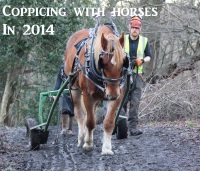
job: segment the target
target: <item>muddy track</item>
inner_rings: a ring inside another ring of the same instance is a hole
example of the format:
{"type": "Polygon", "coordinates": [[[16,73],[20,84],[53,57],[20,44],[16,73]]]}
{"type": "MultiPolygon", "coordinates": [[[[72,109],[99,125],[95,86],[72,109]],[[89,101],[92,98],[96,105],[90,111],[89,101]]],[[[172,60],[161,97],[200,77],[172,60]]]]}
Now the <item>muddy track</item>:
{"type": "Polygon", "coordinates": [[[134,137],[129,137],[126,139],[118,140],[114,135],[112,138],[113,150],[115,154],[114,156],[101,156],[102,138],[102,125],[98,125],[94,132],[94,149],[88,152],[84,151],[81,147],[77,148],[77,127],[75,127],[74,135],[58,136],[58,131],[56,127],[50,127],[50,134],[48,143],[40,146],[40,150],[36,151],[28,151],[28,140],[25,136],[25,127],[11,128],[0,128],[1,133],[0,164],[0,170],[4,170],[37,171],[41,170],[45,171],[49,170],[54,171],[111,171],[177,171],[200,171],[200,129],[199,122],[192,126],[188,126],[186,122],[181,122],[179,123],[173,123],[150,125],[145,126],[141,124],[141,128],[144,132],[142,135],[134,137]]]}

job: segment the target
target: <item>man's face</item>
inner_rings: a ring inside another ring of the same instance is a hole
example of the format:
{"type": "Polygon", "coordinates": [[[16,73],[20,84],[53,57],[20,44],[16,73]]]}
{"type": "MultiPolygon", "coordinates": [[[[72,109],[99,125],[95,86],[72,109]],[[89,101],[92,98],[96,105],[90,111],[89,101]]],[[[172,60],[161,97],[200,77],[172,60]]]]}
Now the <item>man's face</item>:
{"type": "Polygon", "coordinates": [[[130,34],[132,37],[138,37],[140,33],[140,30],[142,29],[135,27],[131,27],[129,28],[130,34]]]}

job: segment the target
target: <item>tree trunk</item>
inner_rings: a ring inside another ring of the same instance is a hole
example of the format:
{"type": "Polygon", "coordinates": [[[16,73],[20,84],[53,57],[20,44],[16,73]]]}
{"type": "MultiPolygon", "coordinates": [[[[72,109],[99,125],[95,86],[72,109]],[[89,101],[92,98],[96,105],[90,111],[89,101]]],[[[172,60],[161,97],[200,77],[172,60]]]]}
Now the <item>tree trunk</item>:
{"type": "Polygon", "coordinates": [[[7,116],[8,116],[8,112],[9,100],[11,96],[12,87],[11,82],[11,73],[10,71],[7,75],[6,83],[4,93],[2,99],[1,105],[0,116],[0,125],[4,125],[4,121],[7,116]]]}
{"type": "Polygon", "coordinates": [[[154,73],[155,68],[154,68],[159,56],[160,42],[160,33],[154,33],[157,28],[156,25],[159,23],[160,19],[160,13],[162,9],[162,6],[165,1],[166,0],[141,0],[140,2],[141,6],[149,7],[148,6],[152,7],[157,7],[158,16],[150,16],[146,17],[146,16],[143,17],[145,21],[143,25],[144,25],[144,33],[147,32],[144,36],[148,37],[150,45],[151,52],[152,54],[152,58],[150,62],[146,65],[144,65],[144,77],[146,78],[151,77],[154,73]],[[146,21],[146,25],[145,23],[146,21]]]}

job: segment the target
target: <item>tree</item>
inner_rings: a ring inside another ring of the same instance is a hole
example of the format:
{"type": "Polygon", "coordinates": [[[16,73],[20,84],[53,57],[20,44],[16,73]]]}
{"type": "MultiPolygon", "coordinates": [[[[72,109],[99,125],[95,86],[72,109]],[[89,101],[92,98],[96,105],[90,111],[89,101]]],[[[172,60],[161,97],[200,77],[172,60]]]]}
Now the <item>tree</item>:
{"type": "MultiPolygon", "coordinates": [[[[72,33],[79,29],[80,23],[73,10],[73,3],[70,1],[65,1],[53,2],[49,0],[41,1],[24,0],[20,1],[9,1],[3,0],[0,5],[1,9],[6,5],[10,5],[13,8],[30,7],[34,8],[49,7],[56,9],[57,8],[65,7],[66,11],[66,16],[51,16],[47,17],[35,16],[10,16],[8,17],[1,14],[0,23],[9,25],[10,26],[15,26],[16,30],[15,35],[2,35],[0,39],[0,56],[1,54],[0,62],[1,80],[3,80],[0,85],[1,87],[1,98],[0,125],[4,124],[5,118],[12,115],[15,119],[15,123],[22,118],[22,111],[32,113],[37,113],[37,109],[35,109],[35,104],[30,104],[39,92],[46,90],[50,87],[54,87],[51,85],[54,81],[53,77],[57,72],[59,65],[61,65],[67,39],[72,33]],[[29,25],[31,28],[34,24],[39,26],[44,25],[45,30],[49,28],[49,31],[54,28],[54,35],[41,35],[41,33],[34,35],[32,34],[27,36],[23,35],[24,31],[24,25],[29,25]],[[69,8],[69,4],[72,4],[71,8],[69,8]],[[48,27],[52,25],[52,28],[48,27]],[[29,110],[34,109],[34,111],[29,110]]],[[[2,26],[0,32],[3,33],[2,26]]],[[[34,100],[36,104],[39,101],[34,100]]],[[[27,113],[23,113],[23,115],[27,115],[27,113]]],[[[6,124],[8,124],[8,120],[6,120],[6,124]]]]}
{"type": "Polygon", "coordinates": [[[173,72],[176,68],[181,66],[183,67],[187,67],[193,63],[194,58],[199,55],[198,44],[200,40],[200,32],[198,28],[200,27],[199,23],[200,19],[199,10],[199,6],[195,2],[197,1],[189,1],[181,0],[183,1],[178,1],[174,3],[169,4],[165,3],[162,7],[162,9],[159,22],[156,24],[157,32],[161,32],[160,41],[160,46],[158,56],[155,61],[155,63],[153,71],[153,75],[157,74],[169,76],[171,72],[173,72]]]}

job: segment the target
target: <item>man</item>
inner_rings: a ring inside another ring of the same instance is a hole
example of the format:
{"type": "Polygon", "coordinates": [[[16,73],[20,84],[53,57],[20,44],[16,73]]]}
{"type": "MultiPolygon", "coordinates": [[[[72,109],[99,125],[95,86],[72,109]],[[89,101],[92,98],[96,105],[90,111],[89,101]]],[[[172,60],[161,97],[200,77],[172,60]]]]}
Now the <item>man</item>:
{"type": "MultiPolygon", "coordinates": [[[[65,133],[72,134],[72,129],[74,117],[74,107],[69,93],[65,93],[64,95],[63,93],[60,99],[59,104],[62,116],[62,129],[61,134],[67,134],[65,133]],[[69,119],[68,128],[67,127],[67,115],[69,115],[69,119]]],[[[59,90],[61,86],[66,79],[66,77],[64,71],[64,66],[61,66],[58,73],[54,90],[59,90]]],[[[53,96],[53,97],[55,101],[56,96],[53,96]]],[[[67,89],[67,88],[68,87],[64,88],[67,89]]]]}
{"type": "Polygon", "coordinates": [[[129,132],[131,136],[134,136],[142,134],[141,130],[137,129],[138,119],[138,110],[141,97],[143,82],[142,76],[143,72],[143,63],[145,63],[149,62],[151,58],[151,54],[149,46],[148,39],[147,38],[140,35],[142,24],[141,18],[137,16],[133,16],[129,25],[129,35],[125,35],[125,51],[130,59],[131,63],[130,64],[132,68],[133,72],[132,77],[132,82],[131,89],[129,94],[130,98],[130,102],[127,104],[128,122],[129,132]]]}

